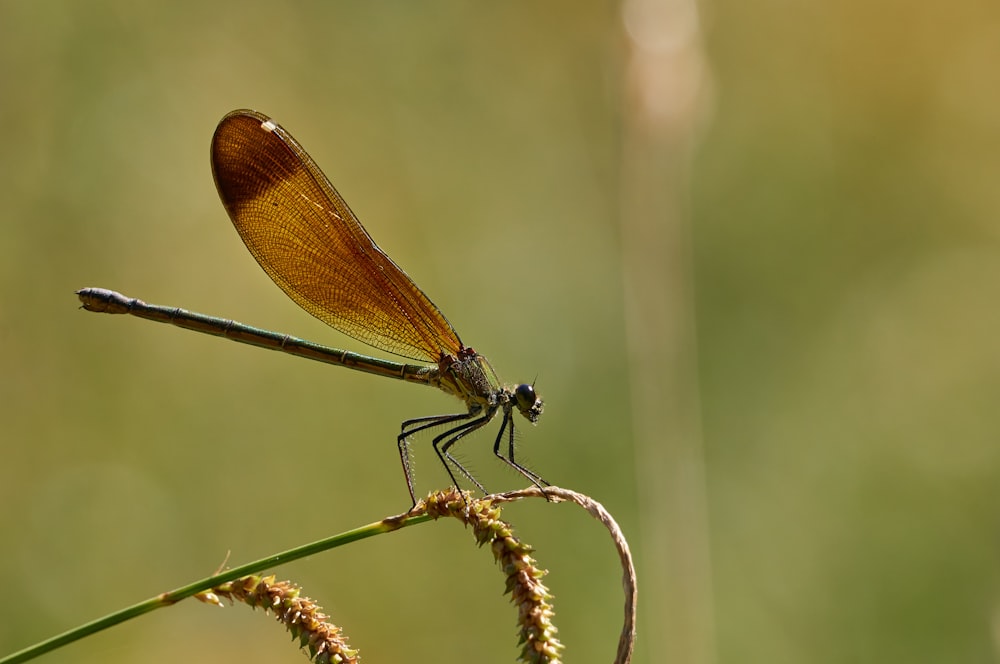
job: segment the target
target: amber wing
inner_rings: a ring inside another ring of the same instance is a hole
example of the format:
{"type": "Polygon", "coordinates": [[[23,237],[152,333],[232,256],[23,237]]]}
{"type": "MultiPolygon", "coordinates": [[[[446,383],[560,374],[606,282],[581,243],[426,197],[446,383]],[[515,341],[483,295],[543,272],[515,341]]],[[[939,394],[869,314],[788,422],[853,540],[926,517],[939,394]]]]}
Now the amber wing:
{"type": "Polygon", "coordinates": [[[289,133],[261,113],[239,109],[222,118],[213,138],[211,155],[216,187],[233,223],[252,255],[276,284],[302,308],[342,332],[372,346],[408,358],[437,362],[443,353],[456,355],[463,344],[446,318],[408,276],[376,244],[317,165],[289,133]]]}

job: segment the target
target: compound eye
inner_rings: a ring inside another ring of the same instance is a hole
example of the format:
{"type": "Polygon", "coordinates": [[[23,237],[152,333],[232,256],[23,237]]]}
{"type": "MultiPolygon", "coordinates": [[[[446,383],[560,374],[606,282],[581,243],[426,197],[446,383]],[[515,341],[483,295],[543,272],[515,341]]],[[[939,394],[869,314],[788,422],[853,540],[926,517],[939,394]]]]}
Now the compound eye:
{"type": "Polygon", "coordinates": [[[537,398],[535,391],[532,385],[522,384],[515,389],[515,396],[517,400],[519,408],[523,409],[532,407],[537,398]]]}
{"type": "Polygon", "coordinates": [[[525,384],[521,384],[516,387],[514,391],[514,395],[519,411],[532,422],[536,421],[542,410],[542,403],[537,395],[533,385],[525,384]]]}

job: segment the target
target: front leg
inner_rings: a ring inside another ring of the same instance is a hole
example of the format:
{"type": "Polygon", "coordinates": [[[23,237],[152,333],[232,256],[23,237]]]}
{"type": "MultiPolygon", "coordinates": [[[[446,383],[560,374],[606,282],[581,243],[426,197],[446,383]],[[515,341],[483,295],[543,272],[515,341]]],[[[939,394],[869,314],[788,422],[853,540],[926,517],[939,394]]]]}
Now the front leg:
{"type": "Polygon", "coordinates": [[[503,422],[494,444],[493,450],[495,455],[528,479],[544,493],[544,487],[551,484],[536,473],[516,461],[514,455],[514,424],[512,411],[508,409],[504,411],[503,422]],[[507,457],[503,455],[500,450],[505,431],[508,431],[508,452],[507,457]]]}

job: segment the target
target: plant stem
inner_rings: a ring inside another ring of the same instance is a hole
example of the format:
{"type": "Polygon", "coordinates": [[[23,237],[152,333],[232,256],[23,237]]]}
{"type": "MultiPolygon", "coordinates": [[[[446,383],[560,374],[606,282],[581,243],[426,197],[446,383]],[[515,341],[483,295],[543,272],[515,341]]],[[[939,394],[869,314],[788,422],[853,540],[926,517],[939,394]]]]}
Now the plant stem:
{"type": "Polygon", "coordinates": [[[0,659],[0,664],[16,664],[24,662],[90,635],[162,607],[171,605],[179,601],[222,584],[245,576],[262,572],[273,567],[366,538],[430,520],[426,514],[412,516],[402,515],[376,522],[254,561],[164,593],[75,628],[0,659]]]}

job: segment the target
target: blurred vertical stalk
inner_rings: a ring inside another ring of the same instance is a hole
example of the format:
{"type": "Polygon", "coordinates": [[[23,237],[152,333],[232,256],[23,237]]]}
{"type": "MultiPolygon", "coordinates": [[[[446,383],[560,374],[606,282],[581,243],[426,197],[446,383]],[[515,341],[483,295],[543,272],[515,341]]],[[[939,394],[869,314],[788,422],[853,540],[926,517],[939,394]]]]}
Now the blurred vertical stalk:
{"type": "Polygon", "coordinates": [[[621,213],[626,319],[641,525],[640,616],[638,651],[647,662],[703,663],[715,660],[710,550],[703,447],[701,438],[688,189],[696,131],[703,120],[708,77],[701,47],[697,0],[624,0],[621,10],[627,51],[624,78],[621,213]]]}

